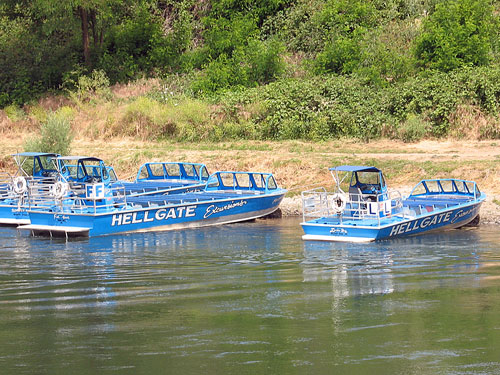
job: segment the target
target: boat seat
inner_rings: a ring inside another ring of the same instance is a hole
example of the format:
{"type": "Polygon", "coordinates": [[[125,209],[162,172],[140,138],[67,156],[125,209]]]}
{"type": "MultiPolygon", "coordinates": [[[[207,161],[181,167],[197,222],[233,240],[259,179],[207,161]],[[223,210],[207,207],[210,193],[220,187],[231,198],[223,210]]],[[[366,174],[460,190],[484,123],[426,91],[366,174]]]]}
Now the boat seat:
{"type": "Polygon", "coordinates": [[[437,205],[452,205],[452,206],[470,201],[473,198],[469,197],[464,197],[462,198],[408,198],[405,200],[405,204],[410,205],[437,205]]]}
{"type": "Polygon", "coordinates": [[[350,186],[348,191],[349,193],[349,199],[354,202],[358,202],[362,200],[362,193],[360,189],[356,186],[350,186]]]}
{"type": "Polygon", "coordinates": [[[409,218],[412,219],[416,217],[417,215],[416,211],[408,207],[404,207],[403,210],[403,214],[405,218],[409,218]]]}

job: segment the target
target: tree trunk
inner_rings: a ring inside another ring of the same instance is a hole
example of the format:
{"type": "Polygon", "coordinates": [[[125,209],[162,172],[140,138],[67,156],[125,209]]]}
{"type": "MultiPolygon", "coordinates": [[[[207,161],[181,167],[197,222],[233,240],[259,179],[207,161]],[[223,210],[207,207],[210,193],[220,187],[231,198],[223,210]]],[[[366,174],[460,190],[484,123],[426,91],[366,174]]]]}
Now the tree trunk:
{"type": "Polygon", "coordinates": [[[82,34],[82,39],[84,59],[85,65],[90,68],[91,67],[90,52],[89,41],[88,18],[88,11],[81,7],[79,7],[79,11],[81,20],[82,34]]]}
{"type": "Polygon", "coordinates": [[[95,9],[91,9],[90,12],[90,24],[91,24],[93,40],[94,44],[94,48],[97,48],[98,46],[99,41],[98,37],[98,33],[96,17],[96,13],[95,9]]]}

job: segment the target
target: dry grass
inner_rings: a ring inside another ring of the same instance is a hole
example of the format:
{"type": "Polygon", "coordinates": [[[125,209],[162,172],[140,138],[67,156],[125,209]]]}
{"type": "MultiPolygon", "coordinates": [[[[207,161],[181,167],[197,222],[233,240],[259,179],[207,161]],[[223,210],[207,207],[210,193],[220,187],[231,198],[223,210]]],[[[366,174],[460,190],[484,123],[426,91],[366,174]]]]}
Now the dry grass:
{"type": "Polygon", "coordinates": [[[86,103],[75,103],[64,97],[46,97],[37,104],[22,109],[20,117],[12,119],[0,109],[0,142],[3,152],[0,158],[0,169],[14,169],[9,154],[22,150],[24,140],[38,129],[50,111],[64,111],[71,119],[75,138],[71,153],[99,156],[114,166],[121,177],[133,176],[141,163],[154,160],[203,162],[212,170],[254,170],[274,172],[280,184],[295,193],[312,186],[332,184],[327,167],[343,164],[367,164],[379,166],[386,172],[389,184],[396,187],[409,187],[422,178],[451,177],[477,180],[482,188],[494,193],[500,193],[498,185],[500,174],[500,149],[495,141],[480,141],[486,134],[499,133],[500,122],[498,118],[485,116],[479,109],[472,106],[460,106],[450,119],[454,138],[436,141],[428,140],[410,144],[386,139],[365,143],[358,140],[344,139],[318,143],[303,141],[266,142],[245,140],[210,143],[196,141],[215,131],[221,131],[220,139],[226,139],[225,132],[242,132],[241,124],[248,123],[263,110],[257,103],[243,106],[234,114],[226,114],[222,108],[199,101],[183,98],[161,103],[145,95],[161,86],[158,80],[141,80],[133,84],[117,85],[111,88],[112,100],[97,100],[86,103]],[[467,140],[458,139],[469,133],[467,140]],[[177,142],[172,139],[184,139],[186,142],[177,142]],[[165,141],[153,141],[160,138],[165,141]],[[230,122],[238,120],[238,124],[230,122]]]}
{"type": "Polygon", "coordinates": [[[484,114],[479,107],[472,105],[460,105],[450,117],[450,136],[459,139],[468,139],[477,140],[491,138],[498,138],[500,135],[500,118],[484,114]]]}
{"type": "Polygon", "coordinates": [[[139,80],[125,84],[116,84],[111,87],[111,91],[117,99],[126,99],[133,98],[145,95],[153,90],[160,88],[161,84],[160,79],[139,79],[139,80]]]}
{"type": "MultiPolygon", "coordinates": [[[[425,141],[409,146],[401,142],[393,142],[385,140],[368,143],[361,143],[351,140],[320,143],[290,141],[282,142],[240,141],[213,143],[152,142],[128,137],[92,138],[84,136],[73,140],[72,153],[98,156],[114,166],[120,178],[133,178],[140,164],[149,161],[188,161],[205,163],[210,171],[221,170],[244,170],[269,171],[274,173],[280,185],[290,190],[290,195],[299,194],[302,190],[316,186],[332,186],[331,177],[327,169],[332,166],[346,164],[375,165],[384,170],[389,184],[393,188],[407,189],[423,178],[444,178],[448,177],[461,178],[477,181],[481,189],[493,197],[500,194],[500,148],[492,141],[475,141],[457,142],[453,140],[441,141],[425,141]]],[[[13,137],[0,137],[3,154],[0,158],[1,170],[13,172],[15,168],[9,155],[21,150],[26,133],[13,137]]]]}

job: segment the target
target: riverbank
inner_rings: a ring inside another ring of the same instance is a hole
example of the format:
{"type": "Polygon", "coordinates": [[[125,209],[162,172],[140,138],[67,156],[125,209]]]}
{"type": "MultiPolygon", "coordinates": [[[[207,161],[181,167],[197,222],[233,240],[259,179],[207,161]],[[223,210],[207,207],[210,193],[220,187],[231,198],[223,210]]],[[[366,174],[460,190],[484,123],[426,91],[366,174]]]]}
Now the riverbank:
{"type": "MultiPolygon", "coordinates": [[[[73,141],[71,153],[77,155],[90,155],[99,157],[113,165],[120,179],[133,179],[140,165],[149,161],[185,161],[205,163],[210,171],[223,170],[253,170],[273,173],[281,186],[289,190],[281,206],[284,216],[301,215],[300,192],[318,186],[332,187],[332,180],[327,168],[338,165],[347,164],[377,166],[383,170],[389,187],[407,193],[420,180],[426,178],[460,178],[476,181],[481,190],[487,194],[487,199],[481,210],[482,223],[500,223],[500,147],[496,141],[429,140],[411,144],[388,140],[381,140],[365,143],[350,139],[318,143],[298,141],[236,141],[213,143],[148,142],[128,138],[92,139],[82,137],[73,141]]],[[[0,160],[1,171],[16,171],[10,154],[23,150],[23,141],[29,134],[14,134],[6,131],[0,140],[3,154],[0,160]]]]}

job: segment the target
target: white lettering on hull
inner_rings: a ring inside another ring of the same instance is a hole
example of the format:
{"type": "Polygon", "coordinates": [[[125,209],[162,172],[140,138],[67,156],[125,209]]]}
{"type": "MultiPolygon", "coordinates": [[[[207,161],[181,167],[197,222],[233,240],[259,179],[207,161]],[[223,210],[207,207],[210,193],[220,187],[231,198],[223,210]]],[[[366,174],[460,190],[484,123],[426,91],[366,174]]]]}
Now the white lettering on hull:
{"type": "Polygon", "coordinates": [[[215,214],[237,207],[241,207],[247,204],[247,200],[240,200],[242,201],[232,202],[230,203],[220,207],[213,205],[208,206],[205,213],[203,217],[207,218],[212,215],[215,214]]]}
{"type": "Polygon", "coordinates": [[[447,212],[438,214],[413,221],[398,224],[392,227],[389,236],[393,236],[400,235],[433,226],[447,223],[452,224],[472,213],[475,209],[475,206],[465,211],[463,210],[457,211],[453,217],[451,217],[452,212],[447,212]]]}
{"type": "Polygon", "coordinates": [[[164,208],[158,209],[151,218],[152,211],[144,211],[143,217],[140,217],[139,212],[132,212],[116,214],[113,214],[111,221],[111,226],[118,226],[132,224],[137,224],[150,222],[157,221],[166,221],[170,219],[173,219],[189,217],[195,217],[195,210],[197,206],[195,205],[191,206],[173,207],[168,209],[164,208]]]}

